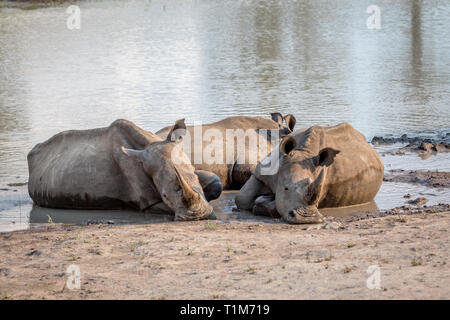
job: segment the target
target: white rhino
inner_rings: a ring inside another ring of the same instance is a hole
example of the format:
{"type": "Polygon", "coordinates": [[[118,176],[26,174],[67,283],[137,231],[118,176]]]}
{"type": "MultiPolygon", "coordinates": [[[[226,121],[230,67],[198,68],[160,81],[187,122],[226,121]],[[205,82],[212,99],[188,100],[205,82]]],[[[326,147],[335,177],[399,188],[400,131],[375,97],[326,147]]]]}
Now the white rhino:
{"type": "Polygon", "coordinates": [[[108,127],[88,130],[61,132],[48,140],[35,146],[28,155],[29,177],[28,191],[35,204],[46,207],[81,209],[108,209],[129,206],[142,211],[175,214],[175,220],[196,220],[213,216],[213,209],[203,191],[202,182],[205,186],[220,181],[217,176],[195,171],[187,156],[183,152],[174,153],[179,157],[175,163],[172,158],[173,150],[186,132],[184,120],[179,120],[171,128],[167,139],[162,139],[153,133],[143,130],[128,120],[117,120],[108,127]]]}
{"type": "MultiPolygon", "coordinates": [[[[261,159],[271,152],[273,142],[277,143],[281,137],[286,135],[292,132],[296,123],[295,117],[290,114],[283,117],[280,113],[271,113],[271,119],[263,117],[233,116],[214,123],[197,126],[186,126],[191,138],[189,147],[185,150],[196,170],[202,170],[205,175],[209,172],[220,177],[221,183],[216,185],[217,190],[228,189],[239,189],[250,178],[251,174],[261,159]],[[210,152],[207,150],[217,150],[221,155],[219,161],[213,163],[209,163],[205,160],[204,156],[210,152]],[[227,146],[231,142],[234,146],[231,159],[226,159],[228,150],[227,146]],[[237,148],[238,143],[237,139],[243,139],[246,148],[240,152],[237,148]],[[208,133],[217,133],[223,138],[219,139],[215,139],[208,137],[208,133]],[[251,161],[249,155],[256,155],[256,161],[251,161]],[[196,146],[198,137],[202,142],[200,147],[196,146]],[[235,134],[235,136],[227,136],[227,131],[235,134]],[[202,136],[196,137],[197,132],[201,132],[202,136]],[[264,130],[269,130],[267,137],[264,130]],[[262,142],[266,145],[264,147],[260,146],[262,142]],[[250,143],[250,141],[258,141],[255,143],[250,143]],[[245,132],[246,137],[241,133],[245,132]]],[[[171,129],[169,126],[156,132],[159,137],[167,137],[171,129]]],[[[214,192],[214,185],[209,185],[208,190],[212,195],[214,192]]]]}
{"type": "Polygon", "coordinates": [[[318,209],[324,207],[340,207],[366,203],[372,201],[381,186],[384,173],[384,168],[380,156],[369,144],[363,135],[346,122],[335,126],[313,126],[305,130],[299,130],[283,138],[279,144],[279,148],[271,153],[257,166],[252,175],[239,192],[235,200],[239,209],[252,210],[256,214],[280,216],[289,223],[297,224],[302,223],[317,223],[322,221],[322,217],[318,209]],[[279,169],[275,175],[262,175],[261,164],[279,160],[279,169]]]}

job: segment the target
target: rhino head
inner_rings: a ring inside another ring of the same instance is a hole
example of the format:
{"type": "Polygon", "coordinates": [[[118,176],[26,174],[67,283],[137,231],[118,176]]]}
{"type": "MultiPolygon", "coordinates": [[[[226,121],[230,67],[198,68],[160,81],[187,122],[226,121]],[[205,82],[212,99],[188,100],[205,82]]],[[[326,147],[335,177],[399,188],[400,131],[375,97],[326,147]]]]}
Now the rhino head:
{"type": "Polygon", "coordinates": [[[279,148],[281,157],[277,180],[275,186],[275,198],[276,208],[279,213],[286,222],[294,224],[307,223],[318,223],[322,221],[322,216],[317,208],[322,195],[322,189],[326,178],[327,168],[332,165],[336,156],[340,151],[330,148],[323,148],[316,154],[312,154],[307,150],[295,149],[296,145],[296,139],[292,136],[286,136],[280,143],[279,148]]]}
{"type": "Polygon", "coordinates": [[[186,154],[178,147],[183,138],[186,133],[186,127],[183,119],[177,121],[170,132],[166,140],[154,142],[149,145],[143,150],[135,150],[122,147],[122,152],[131,157],[137,158],[142,164],[144,171],[152,180],[160,194],[163,202],[168,207],[175,213],[175,220],[198,220],[207,218],[214,215],[213,208],[205,198],[201,185],[197,176],[195,170],[186,154]]]}

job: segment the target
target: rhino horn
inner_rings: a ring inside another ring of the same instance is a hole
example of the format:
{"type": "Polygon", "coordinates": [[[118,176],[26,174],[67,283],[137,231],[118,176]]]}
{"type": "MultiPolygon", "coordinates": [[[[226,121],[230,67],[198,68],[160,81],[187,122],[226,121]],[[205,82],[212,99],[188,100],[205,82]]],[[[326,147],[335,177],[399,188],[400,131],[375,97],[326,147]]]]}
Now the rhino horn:
{"type": "Polygon", "coordinates": [[[321,191],[325,177],[325,168],[322,168],[319,174],[315,180],[309,185],[307,190],[306,197],[307,200],[309,205],[315,204],[319,199],[321,192],[321,191]]]}
{"type": "Polygon", "coordinates": [[[177,167],[174,166],[176,174],[183,191],[183,196],[186,201],[188,204],[192,204],[194,200],[196,200],[198,198],[198,194],[192,189],[181,174],[177,168],[177,167]]]}

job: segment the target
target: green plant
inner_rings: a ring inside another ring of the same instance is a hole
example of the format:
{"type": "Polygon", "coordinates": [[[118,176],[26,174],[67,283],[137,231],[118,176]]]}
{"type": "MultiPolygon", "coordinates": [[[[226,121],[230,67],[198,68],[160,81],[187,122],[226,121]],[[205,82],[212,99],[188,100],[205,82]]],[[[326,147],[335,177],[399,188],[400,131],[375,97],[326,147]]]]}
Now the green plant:
{"type": "Polygon", "coordinates": [[[256,268],[254,267],[248,266],[248,268],[244,270],[245,272],[251,274],[255,274],[256,272],[256,268]]]}
{"type": "Polygon", "coordinates": [[[204,227],[205,231],[206,230],[212,231],[217,229],[219,225],[216,223],[211,222],[207,222],[204,227]]]}
{"type": "Polygon", "coordinates": [[[342,271],[345,273],[350,273],[354,268],[353,267],[345,266],[344,270],[342,271]]]}
{"type": "Polygon", "coordinates": [[[419,258],[414,257],[411,262],[411,265],[414,266],[418,266],[422,265],[422,260],[419,258]]]}

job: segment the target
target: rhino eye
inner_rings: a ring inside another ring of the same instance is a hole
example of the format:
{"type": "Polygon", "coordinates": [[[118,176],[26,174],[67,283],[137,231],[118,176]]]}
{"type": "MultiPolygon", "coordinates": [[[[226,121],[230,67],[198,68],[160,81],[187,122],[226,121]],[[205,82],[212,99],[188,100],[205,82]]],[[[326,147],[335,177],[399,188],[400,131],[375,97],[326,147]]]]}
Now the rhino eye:
{"type": "Polygon", "coordinates": [[[284,190],[287,191],[289,190],[288,187],[285,187],[284,190]]]}

